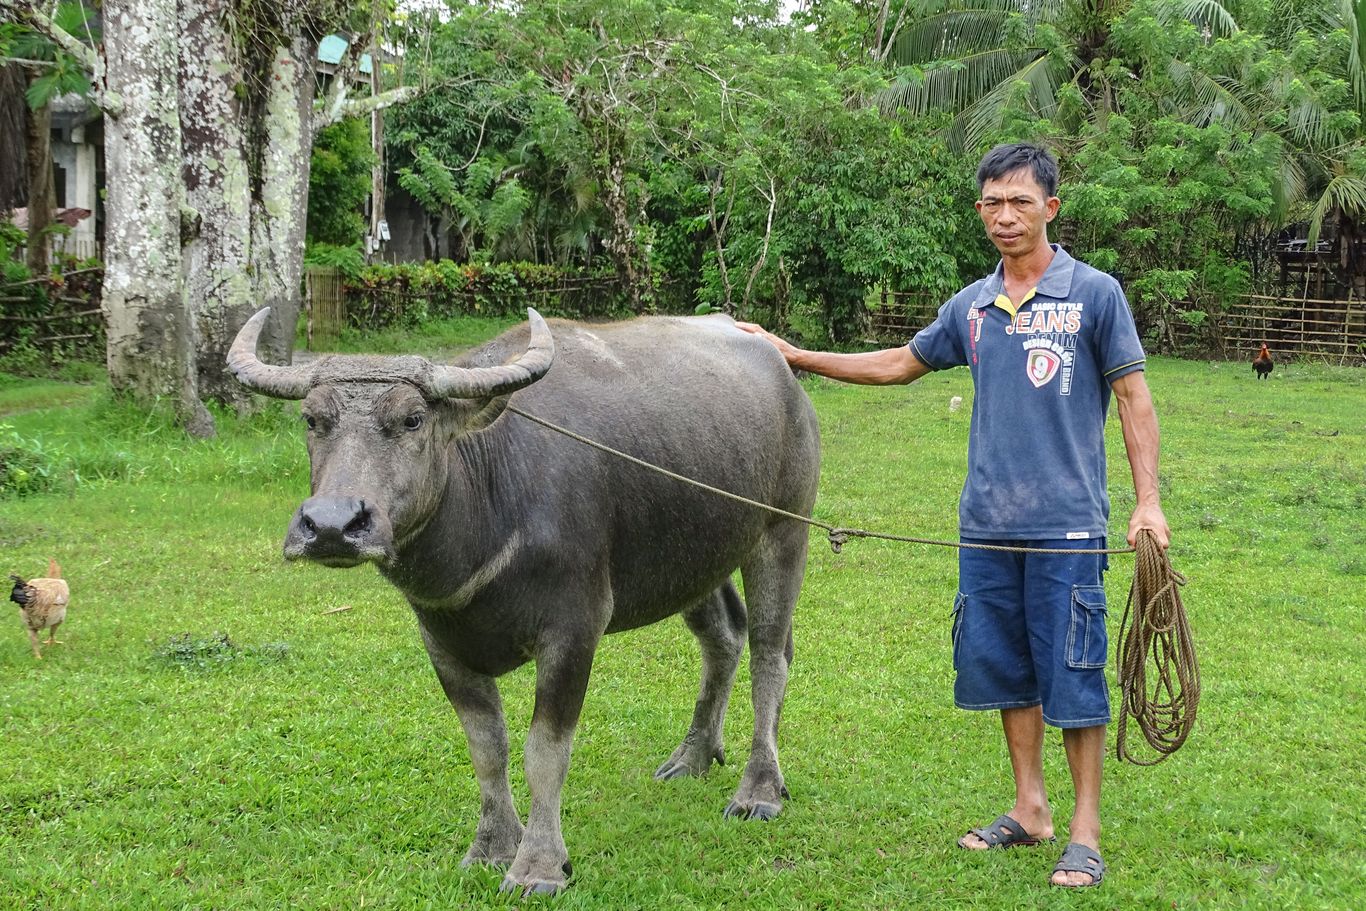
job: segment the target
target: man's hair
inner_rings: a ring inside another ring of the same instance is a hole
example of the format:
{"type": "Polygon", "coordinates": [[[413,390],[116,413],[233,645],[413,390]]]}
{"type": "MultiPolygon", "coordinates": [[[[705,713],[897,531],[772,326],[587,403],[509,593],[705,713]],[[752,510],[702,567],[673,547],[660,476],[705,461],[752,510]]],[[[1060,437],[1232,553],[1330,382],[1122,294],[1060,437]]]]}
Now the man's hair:
{"type": "Polygon", "coordinates": [[[1058,161],[1046,148],[1030,143],[999,144],[983,157],[976,172],[976,180],[980,192],[986,181],[1001,178],[1023,168],[1028,168],[1036,182],[1044,189],[1046,196],[1053,197],[1056,193],[1059,178],[1058,161]]]}

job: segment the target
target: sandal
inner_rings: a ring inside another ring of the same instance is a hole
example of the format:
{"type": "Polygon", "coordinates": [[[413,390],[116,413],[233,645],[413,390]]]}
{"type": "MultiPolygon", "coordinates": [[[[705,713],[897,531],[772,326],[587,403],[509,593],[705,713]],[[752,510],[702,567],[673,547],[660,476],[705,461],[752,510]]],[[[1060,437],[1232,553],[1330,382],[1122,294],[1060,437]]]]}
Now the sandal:
{"type": "MultiPolygon", "coordinates": [[[[1001,849],[1020,846],[1031,846],[1057,841],[1054,837],[1042,839],[1028,834],[1022,825],[1008,815],[1003,814],[988,826],[970,830],[968,834],[975,834],[985,842],[988,849],[1001,849]]],[[[959,847],[968,850],[982,850],[967,848],[960,838],[959,847]]]]}
{"type": "Polygon", "coordinates": [[[1073,885],[1054,883],[1050,878],[1050,883],[1061,888],[1085,888],[1098,885],[1103,881],[1106,866],[1099,853],[1086,845],[1073,842],[1066,846],[1059,861],[1054,868],[1054,874],[1061,872],[1074,872],[1090,875],[1093,880],[1089,883],[1073,885]]]}

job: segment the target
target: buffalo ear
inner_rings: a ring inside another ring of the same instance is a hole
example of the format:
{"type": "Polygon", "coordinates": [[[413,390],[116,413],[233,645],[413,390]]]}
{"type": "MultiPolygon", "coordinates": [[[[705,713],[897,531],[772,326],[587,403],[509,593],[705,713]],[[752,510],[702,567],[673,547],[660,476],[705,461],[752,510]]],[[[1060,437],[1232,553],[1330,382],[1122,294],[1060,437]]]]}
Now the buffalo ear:
{"type": "Polygon", "coordinates": [[[489,398],[460,400],[456,403],[458,432],[470,434],[481,432],[491,426],[504,412],[511,397],[510,393],[489,398]]]}

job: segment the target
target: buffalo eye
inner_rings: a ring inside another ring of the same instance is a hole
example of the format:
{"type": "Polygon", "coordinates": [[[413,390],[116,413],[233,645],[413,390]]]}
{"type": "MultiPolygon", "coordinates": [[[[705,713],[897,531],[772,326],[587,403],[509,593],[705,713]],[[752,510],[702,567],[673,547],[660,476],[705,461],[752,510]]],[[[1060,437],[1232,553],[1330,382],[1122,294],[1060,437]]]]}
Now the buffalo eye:
{"type": "Polygon", "coordinates": [[[306,414],[303,416],[307,427],[310,431],[315,430],[317,426],[317,422],[314,416],[310,414],[306,414]]]}
{"type": "Polygon", "coordinates": [[[415,431],[421,427],[425,418],[422,413],[414,413],[409,415],[404,419],[403,424],[404,429],[410,431],[415,431]]]}

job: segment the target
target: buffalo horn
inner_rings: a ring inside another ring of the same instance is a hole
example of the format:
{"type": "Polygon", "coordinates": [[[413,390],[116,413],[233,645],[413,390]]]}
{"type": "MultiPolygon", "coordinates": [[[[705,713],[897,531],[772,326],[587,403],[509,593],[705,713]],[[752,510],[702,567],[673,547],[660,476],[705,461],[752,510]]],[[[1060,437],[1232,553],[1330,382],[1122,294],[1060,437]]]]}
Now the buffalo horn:
{"type": "Polygon", "coordinates": [[[310,387],[311,371],[303,368],[286,366],[274,366],[263,363],[257,358],[256,351],[259,336],[270,311],[270,307],[264,307],[251,317],[240,329],[228,353],[227,363],[230,370],[241,384],[251,390],[271,397],[295,400],[304,398],[310,387]]]}
{"type": "Polygon", "coordinates": [[[513,363],[491,367],[465,368],[449,366],[433,366],[431,375],[422,385],[425,393],[432,398],[488,398],[513,392],[539,380],[550,368],[554,355],[554,342],[546,322],[535,309],[527,308],[531,334],[528,349],[513,363]]]}

